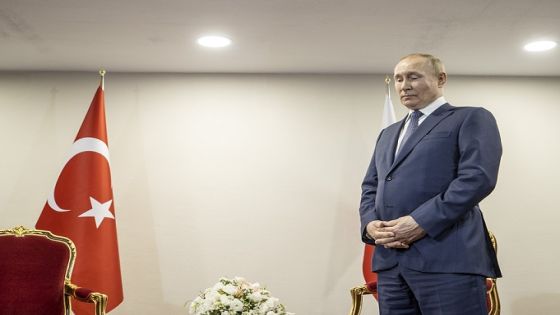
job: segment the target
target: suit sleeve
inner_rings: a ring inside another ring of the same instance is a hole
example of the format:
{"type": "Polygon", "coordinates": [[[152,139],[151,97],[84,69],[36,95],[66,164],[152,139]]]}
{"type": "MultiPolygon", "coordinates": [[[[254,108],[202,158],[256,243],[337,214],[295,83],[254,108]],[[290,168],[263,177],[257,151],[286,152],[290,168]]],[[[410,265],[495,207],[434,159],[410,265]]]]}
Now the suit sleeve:
{"type": "MultiPolygon", "coordinates": [[[[375,201],[377,192],[378,178],[375,159],[376,153],[378,147],[377,144],[375,149],[364,179],[362,183],[362,189],[361,200],[359,209],[361,224],[361,237],[363,242],[370,244],[375,245],[375,241],[367,236],[366,228],[368,223],[378,219],[375,208],[375,201]]],[[[382,130],[377,140],[378,143],[383,131],[382,130]]]]}
{"type": "Polygon", "coordinates": [[[482,108],[477,108],[469,113],[461,125],[458,132],[458,150],[459,154],[456,178],[451,182],[445,191],[424,203],[414,210],[411,215],[430,237],[435,238],[452,226],[468,211],[469,211],[492,192],[496,184],[502,149],[500,137],[496,121],[490,112],[482,108]]]}

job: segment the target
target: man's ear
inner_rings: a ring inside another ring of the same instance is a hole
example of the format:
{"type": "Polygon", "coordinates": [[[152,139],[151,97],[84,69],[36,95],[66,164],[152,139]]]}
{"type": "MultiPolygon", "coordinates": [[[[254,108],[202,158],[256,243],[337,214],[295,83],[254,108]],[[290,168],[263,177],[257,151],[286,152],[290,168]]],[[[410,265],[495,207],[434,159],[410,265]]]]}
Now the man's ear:
{"type": "Polygon", "coordinates": [[[444,72],[440,72],[438,76],[438,87],[441,88],[446,84],[447,80],[447,74],[444,72]]]}

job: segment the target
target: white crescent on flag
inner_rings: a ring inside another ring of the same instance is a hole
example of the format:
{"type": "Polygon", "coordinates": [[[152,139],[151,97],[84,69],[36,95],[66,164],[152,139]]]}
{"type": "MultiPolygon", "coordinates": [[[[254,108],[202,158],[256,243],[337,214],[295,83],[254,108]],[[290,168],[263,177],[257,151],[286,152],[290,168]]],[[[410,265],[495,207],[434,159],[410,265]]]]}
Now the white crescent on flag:
{"type": "MultiPolygon", "coordinates": [[[[85,152],[92,152],[97,153],[105,157],[105,158],[109,164],[109,151],[108,147],[106,143],[96,138],[86,137],[76,140],[72,145],[69,156],[66,161],[64,165],[65,165],[75,156],[80,153],[85,152]]],[[[62,209],[57,203],[54,194],[54,188],[47,200],[49,207],[53,210],[57,212],[67,212],[71,210],[67,209],[62,209]]]]}

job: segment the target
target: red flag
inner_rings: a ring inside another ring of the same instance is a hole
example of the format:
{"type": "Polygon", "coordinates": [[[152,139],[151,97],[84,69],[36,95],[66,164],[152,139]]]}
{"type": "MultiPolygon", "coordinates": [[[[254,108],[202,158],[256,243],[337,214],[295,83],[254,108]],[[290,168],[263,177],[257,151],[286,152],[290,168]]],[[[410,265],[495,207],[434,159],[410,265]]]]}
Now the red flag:
{"type": "MultiPolygon", "coordinates": [[[[117,237],[114,205],[111,180],[107,134],[106,128],[103,87],[99,86],[74,142],[69,156],[60,174],[53,192],[49,197],[36,224],[36,228],[51,231],[56,234],[68,237],[76,244],[77,256],[72,278],[73,284],[109,295],[107,311],[112,310],[123,301],[123,295],[117,237]]],[[[76,315],[94,314],[94,305],[73,301],[73,310],[76,315]]]]}

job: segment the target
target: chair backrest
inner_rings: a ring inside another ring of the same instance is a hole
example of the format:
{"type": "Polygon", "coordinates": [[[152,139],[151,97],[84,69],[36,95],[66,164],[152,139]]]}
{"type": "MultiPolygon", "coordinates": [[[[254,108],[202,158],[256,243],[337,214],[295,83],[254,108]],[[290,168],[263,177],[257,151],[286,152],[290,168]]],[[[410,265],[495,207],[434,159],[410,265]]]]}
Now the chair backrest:
{"type": "Polygon", "coordinates": [[[76,254],[76,249],[72,242],[67,238],[54,235],[47,231],[27,229],[20,226],[10,230],[0,230],[0,315],[28,315],[37,314],[60,315],[65,314],[66,304],[65,293],[65,282],[70,279],[76,254]]]}

